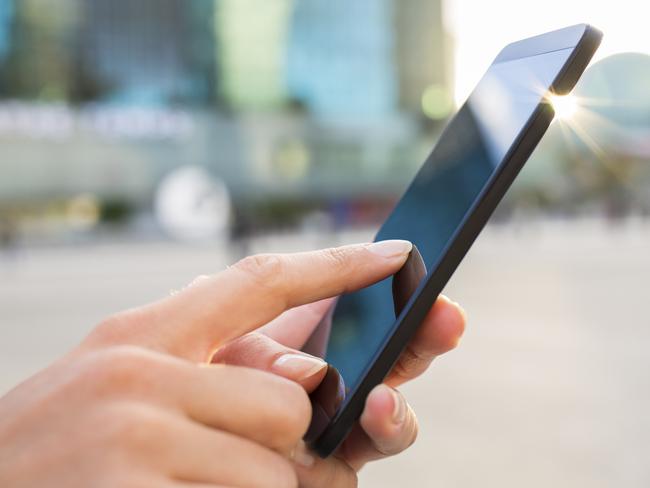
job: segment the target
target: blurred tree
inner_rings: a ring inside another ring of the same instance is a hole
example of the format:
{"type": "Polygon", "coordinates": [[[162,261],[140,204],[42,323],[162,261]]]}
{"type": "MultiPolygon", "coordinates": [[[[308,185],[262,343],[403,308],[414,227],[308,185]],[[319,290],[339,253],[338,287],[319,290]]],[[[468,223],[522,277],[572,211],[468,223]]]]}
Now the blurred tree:
{"type": "Polygon", "coordinates": [[[75,69],[74,48],[74,29],[79,19],[79,0],[62,2],[55,0],[23,0],[15,4],[15,16],[12,26],[10,47],[4,68],[4,95],[10,97],[62,101],[70,98],[74,90],[75,69]]]}

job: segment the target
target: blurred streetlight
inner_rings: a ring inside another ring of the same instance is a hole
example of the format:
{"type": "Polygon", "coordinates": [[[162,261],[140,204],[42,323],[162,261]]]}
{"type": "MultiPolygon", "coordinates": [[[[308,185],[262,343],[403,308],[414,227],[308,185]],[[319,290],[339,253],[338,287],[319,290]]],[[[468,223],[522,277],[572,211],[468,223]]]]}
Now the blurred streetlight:
{"type": "Polygon", "coordinates": [[[171,172],[161,183],[157,191],[155,199],[155,210],[156,216],[161,226],[168,234],[177,239],[187,241],[207,241],[226,236],[230,221],[231,204],[228,191],[224,183],[211,177],[209,173],[202,168],[195,166],[185,166],[171,172]]]}
{"type": "Polygon", "coordinates": [[[96,197],[91,194],[82,194],[77,196],[68,202],[65,209],[65,214],[68,224],[73,228],[80,230],[87,230],[92,228],[99,222],[100,216],[100,205],[96,197]]]}

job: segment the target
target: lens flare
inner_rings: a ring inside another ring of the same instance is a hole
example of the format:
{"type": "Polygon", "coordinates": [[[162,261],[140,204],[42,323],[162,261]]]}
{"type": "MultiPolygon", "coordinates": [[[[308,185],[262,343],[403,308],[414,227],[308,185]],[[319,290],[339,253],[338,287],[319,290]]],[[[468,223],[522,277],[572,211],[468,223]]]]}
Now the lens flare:
{"type": "Polygon", "coordinates": [[[562,96],[556,95],[550,95],[549,100],[554,110],[556,117],[561,120],[566,120],[572,118],[578,110],[578,102],[574,95],[566,95],[562,96]]]}

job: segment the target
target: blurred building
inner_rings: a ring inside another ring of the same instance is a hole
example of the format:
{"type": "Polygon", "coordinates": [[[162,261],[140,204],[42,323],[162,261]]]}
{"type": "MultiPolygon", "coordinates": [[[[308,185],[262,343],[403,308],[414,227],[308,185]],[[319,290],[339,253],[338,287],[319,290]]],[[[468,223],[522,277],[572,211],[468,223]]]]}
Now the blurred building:
{"type": "Polygon", "coordinates": [[[392,5],[390,0],[360,0],[353,2],[342,0],[302,0],[297,3],[292,17],[289,50],[288,80],[292,95],[317,116],[325,118],[342,118],[351,117],[364,119],[386,116],[395,112],[398,96],[398,88],[392,56],[394,32],[392,28],[392,5]]]}
{"type": "Polygon", "coordinates": [[[219,71],[219,97],[231,108],[237,111],[265,111],[281,108],[286,105],[288,98],[286,79],[286,49],[289,21],[295,0],[216,0],[214,24],[217,41],[217,56],[219,71]]]}
{"type": "Polygon", "coordinates": [[[404,1],[394,0],[394,20],[395,30],[394,55],[397,71],[399,90],[399,102],[402,109],[408,112],[415,113],[422,110],[426,116],[435,119],[446,119],[453,109],[453,43],[445,28],[443,16],[443,5],[441,0],[414,0],[404,1]]]}
{"type": "Polygon", "coordinates": [[[355,2],[340,0],[302,0],[296,4],[291,25],[288,74],[290,94],[316,115],[323,118],[341,118],[370,119],[393,115],[399,111],[418,114],[428,107],[422,105],[428,94],[429,106],[438,103],[428,115],[441,119],[449,115],[452,90],[450,62],[451,46],[443,25],[441,0],[411,0],[407,2],[395,0],[362,0],[355,2]]]}
{"type": "Polygon", "coordinates": [[[106,99],[126,104],[165,105],[176,102],[192,103],[205,102],[211,99],[214,86],[214,57],[213,53],[214,37],[211,23],[213,4],[207,1],[161,0],[87,0],[84,6],[84,22],[80,34],[79,44],[82,51],[82,64],[106,99]]]}
{"type": "Polygon", "coordinates": [[[389,199],[402,189],[430,148],[437,125],[423,124],[424,115],[441,120],[449,113],[440,109],[451,90],[447,37],[442,24],[442,0],[361,0],[350,2],[336,0],[15,0],[11,11],[5,1],[0,12],[0,33],[8,32],[7,65],[0,73],[0,139],[4,156],[0,186],[0,206],[23,200],[46,206],[52,200],[73,198],[80,193],[90,193],[100,200],[118,200],[138,209],[148,209],[159,182],[171,170],[184,164],[206,168],[225,182],[236,204],[271,200],[369,202],[389,199]]]}

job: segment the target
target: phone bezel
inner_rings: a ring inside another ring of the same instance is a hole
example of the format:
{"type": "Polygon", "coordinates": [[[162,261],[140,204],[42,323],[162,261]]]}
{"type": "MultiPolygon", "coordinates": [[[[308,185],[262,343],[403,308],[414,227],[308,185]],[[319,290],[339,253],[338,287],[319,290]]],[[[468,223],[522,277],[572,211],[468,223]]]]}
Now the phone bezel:
{"type": "MultiPolygon", "coordinates": [[[[555,114],[549,103],[540,103],[520,132],[497,171],[492,175],[464,218],[449,244],[427,278],[420,284],[395,322],[393,330],[375,354],[357,386],[319,436],[308,444],[320,457],[327,457],[339,446],[363,411],[365,400],[371,390],[385,378],[424,319],[430,308],[444,288],[497,206],[550,125],[555,114]]],[[[557,50],[574,48],[569,58],[548,89],[550,93],[565,94],[572,89],[586,68],[602,39],[602,33],[590,25],[580,24],[515,42],[505,47],[494,60],[493,64],[543,54],[557,50]]],[[[447,135],[447,129],[440,135],[441,139],[447,135]]]]}

